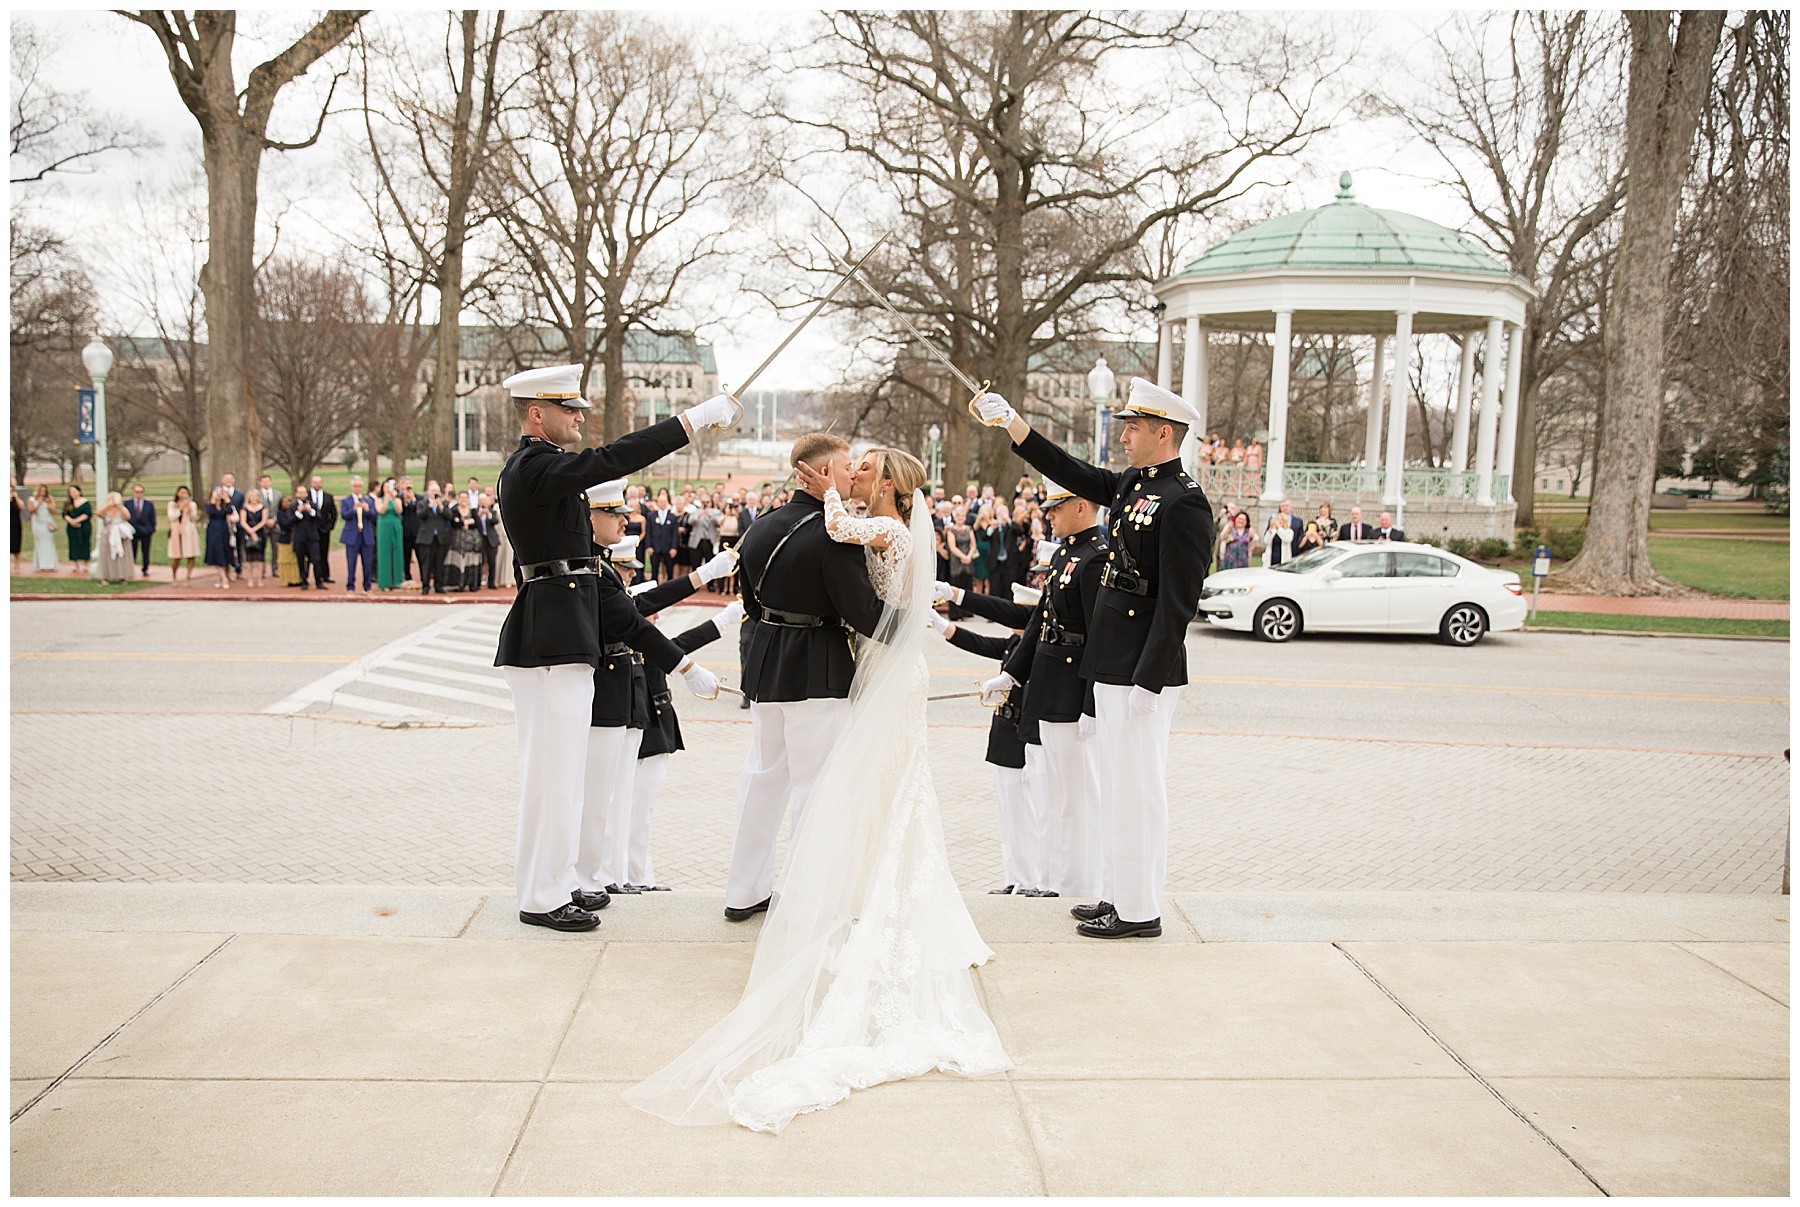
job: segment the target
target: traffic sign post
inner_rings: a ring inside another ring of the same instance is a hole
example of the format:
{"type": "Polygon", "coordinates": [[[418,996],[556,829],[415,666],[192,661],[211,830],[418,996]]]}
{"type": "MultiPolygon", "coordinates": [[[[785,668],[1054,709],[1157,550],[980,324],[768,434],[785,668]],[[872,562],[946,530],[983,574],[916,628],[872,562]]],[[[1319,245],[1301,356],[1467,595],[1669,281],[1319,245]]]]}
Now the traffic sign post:
{"type": "Polygon", "coordinates": [[[1535,619],[1538,611],[1539,589],[1543,580],[1550,572],[1550,552],[1547,546],[1541,544],[1534,549],[1532,574],[1534,580],[1533,591],[1532,618],[1535,619]]]}

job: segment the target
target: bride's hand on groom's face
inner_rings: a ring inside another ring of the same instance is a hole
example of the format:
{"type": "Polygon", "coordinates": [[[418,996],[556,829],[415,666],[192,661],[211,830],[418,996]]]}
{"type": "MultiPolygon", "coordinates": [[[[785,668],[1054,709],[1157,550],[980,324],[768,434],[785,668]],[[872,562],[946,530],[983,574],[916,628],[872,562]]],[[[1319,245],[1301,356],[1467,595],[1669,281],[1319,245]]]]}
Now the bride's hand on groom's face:
{"type": "Polygon", "coordinates": [[[831,472],[832,464],[828,461],[823,469],[815,467],[807,462],[801,461],[796,464],[797,477],[801,487],[810,493],[821,495],[829,488],[837,485],[831,472]]]}

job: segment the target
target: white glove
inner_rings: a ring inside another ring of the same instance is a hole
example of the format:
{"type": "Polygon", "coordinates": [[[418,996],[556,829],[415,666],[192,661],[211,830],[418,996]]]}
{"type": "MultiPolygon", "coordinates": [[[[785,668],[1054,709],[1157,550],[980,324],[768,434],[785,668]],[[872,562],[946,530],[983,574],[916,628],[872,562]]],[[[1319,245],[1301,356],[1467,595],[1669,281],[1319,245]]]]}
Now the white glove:
{"type": "Polygon", "coordinates": [[[1085,739],[1093,737],[1097,731],[1097,720],[1095,716],[1083,712],[1079,719],[1077,733],[1078,739],[1085,739]]]}
{"type": "Polygon", "coordinates": [[[730,631],[730,629],[743,621],[745,614],[744,606],[741,599],[733,599],[713,618],[713,622],[722,634],[730,631]]]}
{"type": "Polygon", "coordinates": [[[941,636],[947,636],[950,623],[946,617],[934,611],[927,611],[926,618],[929,626],[941,636]]]}
{"type": "Polygon", "coordinates": [[[998,707],[1005,702],[1006,697],[1018,683],[1010,674],[1004,672],[983,683],[981,687],[981,703],[988,707],[998,707]]]}
{"type": "Polygon", "coordinates": [[[1133,686],[1128,698],[1128,718],[1134,720],[1157,713],[1160,702],[1160,695],[1149,691],[1141,686],[1133,686]]]}
{"type": "Polygon", "coordinates": [[[710,426],[723,429],[735,423],[739,415],[739,405],[726,395],[717,395],[685,411],[684,415],[692,429],[696,431],[705,426],[710,426]]]}
{"type": "Polygon", "coordinates": [[[691,694],[700,699],[710,700],[716,699],[719,693],[719,681],[716,675],[690,658],[685,665],[677,668],[691,694]]]}
{"type": "Polygon", "coordinates": [[[1001,426],[1009,424],[1018,417],[1016,411],[1002,396],[989,392],[976,399],[975,408],[983,423],[993,426],[1001,426]]]}
{"type": "Polygon", "coordinates": [[[952,602],[960,604],[963,598],[963,590],[941,581],[937,581],[933,583],[934,595],[933,603],[944,602],[952,602]]]}
{"type": "Polygon", "coordinates": [[[714,555],[699,566],[697,571],[702,585],[735,572],[736,558],[732,550],[724,550],[714,555]]]}

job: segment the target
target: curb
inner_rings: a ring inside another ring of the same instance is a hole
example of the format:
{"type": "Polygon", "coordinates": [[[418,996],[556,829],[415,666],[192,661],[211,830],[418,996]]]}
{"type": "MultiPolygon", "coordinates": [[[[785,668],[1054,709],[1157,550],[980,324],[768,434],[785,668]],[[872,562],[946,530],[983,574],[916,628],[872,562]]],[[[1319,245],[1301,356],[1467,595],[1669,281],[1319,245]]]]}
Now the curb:
{"type": "Polygon", "coordinates": [[[1558,633],[1588,635],[1660,638],[1679,638],[1717,640],[1734,640],[1764,642],[1788,642],[1791,638],[1759,635],[1690,633],[1669,631],[1572,628],[1553,626],[1528,626],[1521,627],[1521,632],[1534,633],[1558,633]]]}

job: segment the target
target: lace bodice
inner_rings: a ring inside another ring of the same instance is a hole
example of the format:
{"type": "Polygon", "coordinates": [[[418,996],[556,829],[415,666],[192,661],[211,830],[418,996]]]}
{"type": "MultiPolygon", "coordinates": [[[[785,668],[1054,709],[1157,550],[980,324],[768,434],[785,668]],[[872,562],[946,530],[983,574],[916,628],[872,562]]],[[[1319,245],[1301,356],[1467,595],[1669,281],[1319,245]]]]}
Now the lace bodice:
{"type": "Polygon", "coordinates": [[[911,536],[907,525],[896,518],[883,516],[857,517],[850,515],[835,489],[827,489],[824,499],[825,525],[830,536],[836,541],[864,545],[871,582],[878,596],[886,603],[899,604],[906,588],[905,570],[911,549],[911,536]],[[887,540],[886,548],[876,548],[872,542],[887,540]]]}

